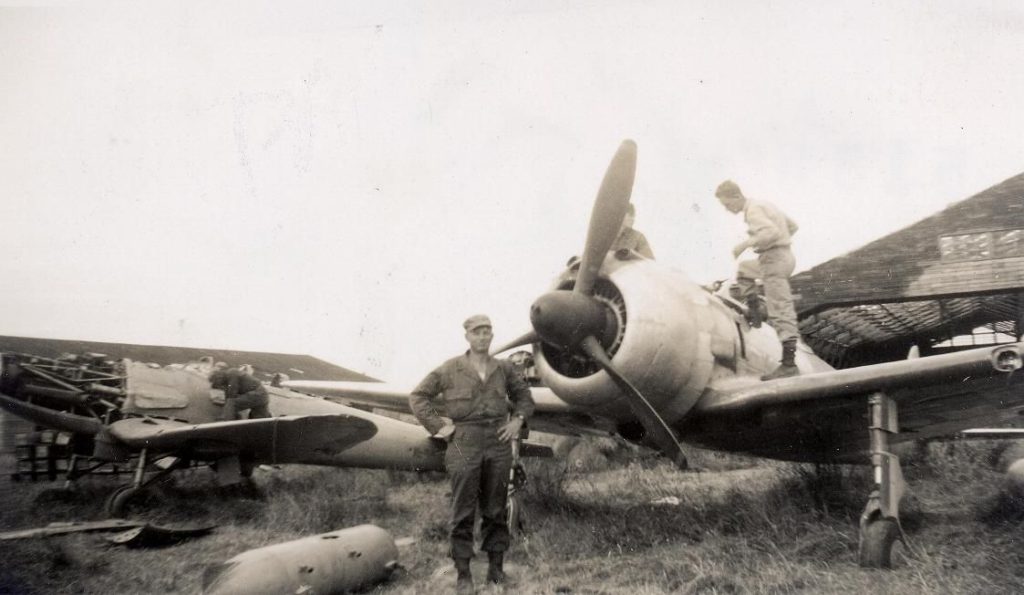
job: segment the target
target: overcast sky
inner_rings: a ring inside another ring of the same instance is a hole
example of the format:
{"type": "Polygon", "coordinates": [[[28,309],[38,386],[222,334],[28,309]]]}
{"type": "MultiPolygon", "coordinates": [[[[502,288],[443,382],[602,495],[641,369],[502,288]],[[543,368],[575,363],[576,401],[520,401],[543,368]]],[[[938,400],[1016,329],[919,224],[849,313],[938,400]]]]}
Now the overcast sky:
{"type": "Polygon", "coordinates": [[[332,2],[121,4],[71,3],[55,8],[0,8],[0,334],[307,353],[382,379],[412,382],[465,346],[460,323],[470,313],[490,313],[499,343],[529,330],[528,307],[584,242],[590,207],[608,161],[624,137],[638,142],[637,222],[661,260],[703,282],[732,275],[730,247],[744,235],[742,220],[723,211],[712,194],[723,178],[735,179],[749,195],[775,202],[802,226],[794,245],[800,271],[839,255],[1024,171],[1024,10],[1018,2],[670,2],[537,0],[520,2],[332,2]]]}

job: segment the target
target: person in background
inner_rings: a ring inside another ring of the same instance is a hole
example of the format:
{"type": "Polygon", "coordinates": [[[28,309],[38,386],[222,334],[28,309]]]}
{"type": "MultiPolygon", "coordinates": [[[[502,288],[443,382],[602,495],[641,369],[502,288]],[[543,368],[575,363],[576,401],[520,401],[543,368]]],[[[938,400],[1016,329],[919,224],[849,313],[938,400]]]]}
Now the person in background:
{"type": "Polygon", "coordinates": [[[224,421],[231,421],[239,419],[239,415],[242,411],[249,410],[249,419],[271,418],[268,407],[269,399],[266,389],[252,374],[253,368],[245,364],[237,368],[217,368],[210,374],[209,378],[212,388],[223,390],[225,394],[225,402],[222,417],[224,421]]]}
{"type": "Polygon", "coordinates": [[[633,203],[629,203],[627,212],[620,229],[619,234],[614,243],[610,249],[611,251],[626,250],[630,250],[639,254],[649,259],[654,259],[653,252],[646,238],[643,233],[637,230],[633,229],[635,218],[635,208],[633,203]]]}

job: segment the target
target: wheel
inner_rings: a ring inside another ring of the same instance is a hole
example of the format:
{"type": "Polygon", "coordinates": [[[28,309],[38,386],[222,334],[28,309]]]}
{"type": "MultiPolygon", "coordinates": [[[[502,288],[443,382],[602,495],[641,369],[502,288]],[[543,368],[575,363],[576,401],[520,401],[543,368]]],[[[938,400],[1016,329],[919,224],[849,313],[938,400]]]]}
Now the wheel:
{"type": "Polygon", "coordinates": [[[861,567],[870,568],[892,568],[895,561],[902,559],[903,543],[900,530],[896,520],[889,518],[877,518],[868,522],[862,531],[859,555],[861,567]]]}
{"type": "Polygon", "coordinates": [[[126,506],[129,500],[137,494],[140,490],[133,485],[129,484],[118,487],[109,495],[105,502],[104,508],[109,517],[114,518],[124,518],[126,515],[126,506]]]}

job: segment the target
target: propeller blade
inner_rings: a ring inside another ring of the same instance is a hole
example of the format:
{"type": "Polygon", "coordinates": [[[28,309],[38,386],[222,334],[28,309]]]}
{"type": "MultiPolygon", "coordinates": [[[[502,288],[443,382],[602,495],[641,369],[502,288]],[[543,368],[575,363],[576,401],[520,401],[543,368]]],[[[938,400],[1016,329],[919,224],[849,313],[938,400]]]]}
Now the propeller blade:
{"type": "Polygon", "coordinates": [[[574,289],[575,293],[590,294],[602,263],[618,235],[628,208],[636,169],[637,149],[636,143],[631,140],[623,140],[607,169],[593,206],[586,241],[579,272],[574,289]]]}
{"type": "Polygon", "coordinates": [[[517,347],[520,347],[540,342],[540,338],[536,332],[532,330],[523,335],[501,346],[500,348],[491,350],[491,355],[494,356],[517,347]]]}
{"type": "Polygon", "coordinates": [[[687,462],[686,455],[671,429],[650,403],[614,366],[598,340],[592,336],[588,336],[581,342],[581,348],[602,367],[625,394],[631,409],[663,453],[667,456],[681,469],[687,469],[687,462]]]}

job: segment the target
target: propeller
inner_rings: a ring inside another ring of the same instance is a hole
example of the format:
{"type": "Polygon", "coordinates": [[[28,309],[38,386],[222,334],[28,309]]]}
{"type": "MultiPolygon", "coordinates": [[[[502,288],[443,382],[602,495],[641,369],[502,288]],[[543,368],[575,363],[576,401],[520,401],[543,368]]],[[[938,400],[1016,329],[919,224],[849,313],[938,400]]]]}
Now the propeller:
{"type": "Polygon", "coordinates": [[[631,410],[641,423],[659,449],[681,469],[687,469],[688,465],[686,455],[671,429],[660,415],[638,389],[631,384],[614,366],[599,342],[592,336],[587,336],[581,344],[582,350],[600,365],[627,397],[627,402],[631,410]]]}
{"type": "Polygon", "coordinates": [[[493,356],[515,348],[533,344],[539,342],[540,338],[535,331],[532,330],[503,345],[499,348],[491,350],[491,355],[493,356]]]}
{"type": "Polygon", "coordinates": [[[584,250],[573,293],[589,295],[608,251],[615,241],[619,233],[628,208],[635,175],[637,152],[636,144],[631,140],[625,140],[621,144],[607,169],[593,206],[584,250]]]}
{"type": "MultiPolygon", "coordinates": [[[[585,247],[576,282],[571,294],[589,297],[605,257],[618,235],[628,207],[635,175],[637,148],[633,140],[625,140],[621,144],[607,169],[592,210],[585,247]]],[[[565,304],[570,298],[554,295],[571,293],[567,291],[555,291],[542,296],[531,309],[531,318],[534,328],[539,328],[535,316],[543,309],[542,319],[556,321],[563,316],[563,323],[549,324],[540,321],[541,326],[549,329],[548,337],[561,334],[560,329],[571,326],[580,326],[593,332],[600,319],[603,326],[605,314],[603,310],[593,299],[575,300],[575,307],[565,304]],[[579,323],[565,324],[566,316],[579,323]],[[588,321],[572,314],[581,313],[588,321]]],[[[531,331],[491,351],[493,355],[540,341],[543,337],[535,331],[531,331]]],[[[576,345],[587,333],[568,341],[547,342],[566,348],[576,345]]]]}
{"type": "Polygon", "coordinates": [[[614,332],[616,322],[605,306],[593,297],[593,290],[606,255],[617,238],[628,209],[636,168],[637,146],[632,140],[626,140],[621,143],[606,172],[593,206],[585,245],[576,281],[572,290],[553,290],[539,297],[532,306],[530,316],[534,330],[520,339],[539,340],[558,348],[581,351],[595,361],[612,379],[624,394],[630,409],[643,426],[652,441],[681,468],[687,468],[686,457],[674,433],[657,411],[635,386],[630,383],[613,364],[600,341],[609,331],[614,332]]]}

